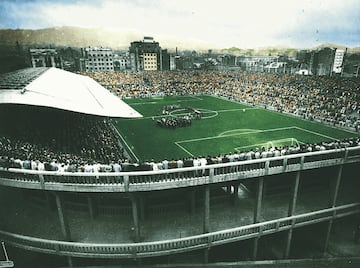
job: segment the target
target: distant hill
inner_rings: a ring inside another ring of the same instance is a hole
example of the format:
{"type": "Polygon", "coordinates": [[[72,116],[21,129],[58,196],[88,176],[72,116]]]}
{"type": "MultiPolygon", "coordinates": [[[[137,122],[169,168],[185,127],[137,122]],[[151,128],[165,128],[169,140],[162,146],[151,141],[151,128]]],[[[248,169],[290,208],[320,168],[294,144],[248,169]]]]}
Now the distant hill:
{"type": "Polygon", "coordinates": [[[67,46],[75,47],[96,46],[111,47],[115,49],[119,48],[123,49],[129,47],[131,41],[141,38],[137,35],[132,33],[101,29],[92,29],[73,27],[58,27],[56,28],[50,28],[35,30],[21,30],[23,29],[16,30],[6,29],[0,30],[0,44],[7,45],[13,45],[17,42],[23,45],[36,45],[40,46],[44,45],[67,46]]]}
{"type": "MultiPolygon", "coordinates": [[[[142,40],[145,34],[136,32],[114,29],[91,28],[69,27],[56,27],[54,28],[49,28],[36,30],[12,29],[0,29],[0,45],[14,45],[18,42],[20,45],[31,46],[41,46],[48,45],[77,47],[96,46],[109,47],[115,49],[128,49],[132,41],[142,40]]],[[[173,38],[165,36],[154,36],[155,41],[160,42],[161,47],[165,49],[175,50],[176,46],[182,49],[204,49],[211,48],[211,45],[198,42],[194,40],[177,40],[173,38]]]]}
{"type": "Polygon", "coordinates": [[[280,55],[295,56],[296,54],[297,49],[293,48],[281,47],[265,47],[250,49],[244,49],[233,47],[232,48],[224,49],[221,50],[222,53],[227,53],[236,55],[240,55],[255,56],[255,55],[262,56],[273,56],[280,55]]]}
{"type": "MultiPolygon", "coordinates": [[[[286,47],[266,47],[250,49],[243,49],[235,47],[230,47],[232,48],[228,48],[220,50],[221,51],[219,52],[226,53],[237,55],[244,55],[251,56],[255,55],[266,56],[273,56],[280,55],[295,56],[297,51],[301,49],[290,48],[286,47]]],[[[327,43],[311,48],[305,48],[303,49],[310,50],[317,50],[328,47],[333,48],[344,49],[345,51],[346,47],[342,45],[340,45],[327,43]]],[[[352,48],[347,48],[347,53],[350,54],[360,53],[360,47],[356,47],[352,48]]]]}
{"type": "MultiPolygon", "coordinates": [[[[147,34],[117,29],[85,28],[75,27],[57,27],[36,30],[12,29],[0,29],[0,45],[13,45],[18,44],[26,46],[42,47],[51,45],[56,46],[76,47],[97,46],[110,47],[114,49],[128,49],[132,41],[142,40],[143,36],[147,34]]],[[[234,47],[223,49],[217,48],[212,44],[203,43],[196,40],[185,40],[167,36],[154,36],[155,40],[159,42],[162,48],[172,51],[177,47],[181,50],[190,50],[207,51],[207,49],[211,49],[215,52],[227,53],[237,55],[284,55],[293,56],[298,49],[283,47],[268,47],[249,49],[245,49],[234,47]]],[[[324,47],[332,47],[345,48],[344,46],[332,44],[323,44],[319,46],[311,49],[318,49],[324,47]]],[[[348,53],[360,53],[360,47],[348,49],[348,53]]]]}

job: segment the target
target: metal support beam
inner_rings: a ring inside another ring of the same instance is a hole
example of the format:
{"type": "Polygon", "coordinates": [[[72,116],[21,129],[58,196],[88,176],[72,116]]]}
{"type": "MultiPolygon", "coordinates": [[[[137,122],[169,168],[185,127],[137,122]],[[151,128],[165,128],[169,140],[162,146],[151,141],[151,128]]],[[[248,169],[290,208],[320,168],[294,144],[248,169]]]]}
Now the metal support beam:
{"type": "Polygon", "coordinates": [[[64,205],[63,198],[61,195],[61,193],[55,192],[54,192],[56,203],[58,213],[61,229],[63,236],[64,240],[69,241],[71,241],[71,234],[68,222],[65,211],[65,207],[64,205]]]}
{"type": "Polygon", "coordinates": [[[204,211],[203,228],[203,233],[208,233],[210,230],[210,187],[209,185],[205,185],[204,188],[204,211]]]}

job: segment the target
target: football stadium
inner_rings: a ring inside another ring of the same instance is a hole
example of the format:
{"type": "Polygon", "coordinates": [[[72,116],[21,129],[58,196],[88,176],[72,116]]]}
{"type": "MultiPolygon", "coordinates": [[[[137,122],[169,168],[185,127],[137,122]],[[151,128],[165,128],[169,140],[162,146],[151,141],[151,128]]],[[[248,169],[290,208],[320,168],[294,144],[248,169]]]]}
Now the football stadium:
{"type": "Polygon", "coordinates": [[[360,198],[359,191],[360,149],[359,80],[334,77],[319,77],[232,71],[184,71],[129,73],[73,73],[54,68],[23,69],[0,75],[0,191],[1,208],[0,237],[3,247],[0,266],[7,267],[128,267],[136,266],[221,267],[323,267],[344,267],[349,263],[360,264],[360,198]]]}

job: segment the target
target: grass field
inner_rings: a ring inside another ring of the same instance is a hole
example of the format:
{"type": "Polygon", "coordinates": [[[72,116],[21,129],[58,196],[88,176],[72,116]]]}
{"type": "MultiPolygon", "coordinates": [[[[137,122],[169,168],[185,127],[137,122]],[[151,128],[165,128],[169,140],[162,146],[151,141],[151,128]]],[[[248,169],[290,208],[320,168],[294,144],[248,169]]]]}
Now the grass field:
{"type": "Polygon", "coordinates": [[[331,127],[260,108],[246,105],[210,96],[176,96],[172,97],[161,97],[149,99],[129,99],[125,101],[144,116],[139,119],[119,119],[114,122],[115,126],[135,160],[141,161],[153,159],[157,161],[165,159],[176,159],[191,156],[214,155],[242,150],[246,151],[255,147],[288,145],[296,143],[312,143],[357,136],[357,133],[331,127]],[[180,104],[180,108],[173,111],[172,116],[186,113],[185,107],[191,107],[201,111],[203,115],[202,119],[193,120],[190,127],[179,127],[175,129],[163,128],[156,125],[156,120],[162,117],[161,113],[164,105],[180,104]]]}

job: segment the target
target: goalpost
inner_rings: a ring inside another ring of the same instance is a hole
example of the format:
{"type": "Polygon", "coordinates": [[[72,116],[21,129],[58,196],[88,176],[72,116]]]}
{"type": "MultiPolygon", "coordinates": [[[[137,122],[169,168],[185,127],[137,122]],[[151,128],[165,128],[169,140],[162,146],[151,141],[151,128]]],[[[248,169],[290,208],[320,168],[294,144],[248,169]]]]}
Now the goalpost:
{"type": "Polygon", "coordinates": [[[249,151],[256,148],[260,149],[263,147],[267,149],[274,147],[291,146],[299,146],[300,144],[300,142],[295,138],[286,138],[284,139],[274,140],[263,143],[255,144],[244,146],[234,148],[236,152],[245,151],[249,151]]]}
{"type": "Polygon", "coordinates": [[[285,145],[290,146],[299,146],[300,143],[299,142],[296,138],[284,138],[286,139],[282,139],[270,141],[266,142],[264,147],[267,149],[268,149],[272,147],[280,147],[285,145]]]}

